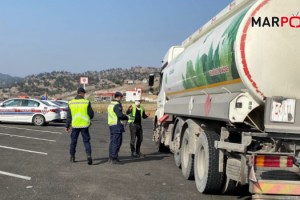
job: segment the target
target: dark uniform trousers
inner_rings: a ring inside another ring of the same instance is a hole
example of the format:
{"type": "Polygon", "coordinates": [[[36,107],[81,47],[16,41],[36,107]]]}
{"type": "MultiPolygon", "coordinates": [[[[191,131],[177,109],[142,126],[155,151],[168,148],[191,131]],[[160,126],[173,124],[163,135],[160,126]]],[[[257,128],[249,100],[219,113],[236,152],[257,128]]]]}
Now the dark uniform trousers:
{"type": "Polygon", "coordinates": [[[75,155],[77,142],[78,138],[78,137],[81,131],[81,133],[82,137],[86,152],[87,155],[91,155],[91,150],[90,139],[89,128],[72,128],[71,136],[70,153],[71,155],[75,155]]]}
{"type": "Polygon", "coordinates": [[[121,132],[114,132],[110,131],[110,136],[109,153],[109,157],[112,159],[117,159],[118,157],[118,153],[122,144],[122,137],[123,133],[121,132]]]}
{"type": "Polygon", "coordinates": [[[140,150],[141,144],[143,140],[143,132],[141,124],[130,123],[129,126],[131,135],[131,139],[130,144],[132,154],[134,152],[136,152],[138,154],[140,154],[140,150]]]}

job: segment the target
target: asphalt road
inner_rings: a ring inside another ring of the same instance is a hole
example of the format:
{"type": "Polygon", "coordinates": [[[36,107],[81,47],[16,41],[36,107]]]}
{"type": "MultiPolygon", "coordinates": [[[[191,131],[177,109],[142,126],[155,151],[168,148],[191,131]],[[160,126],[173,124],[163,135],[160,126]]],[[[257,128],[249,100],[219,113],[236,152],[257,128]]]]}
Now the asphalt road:
{"type": "Polygon", "coordinates": [[[156,152],[154,143],[152,141],[152,135],[151,120],[144,121],[144,140],[142,146],[142,151],[147,157],[138,159],[130,157],[129,138],[129,132],[128,127],[124,134],[123,143],[120,153],[120,158],[124,163],[121,165],[112,165],[107,163],[108,155],[108,151],[109,135],[106,116],[102,115],[97,115],[90,129],[94,164],[90,166],[87,165],[85,153],[81,137],[78,142],[76,157],[77,163],[69,163],[69,148],[70,138],[64,131],[64,124],[59,124],[51,123],[47,126],[43,127],[37,127],[32,125],[22,124],[0,124],[0,199],[3,200],[49,200],[71,200],[78,199],[83,200],[110,199],[114,200],[149,199],[162,199],[166,200],[185,199],[221,200],[244,199],[250,199],[247,193],[236,195],[205,195],[198,193],[194,181],[185,180],[181,174],[181,171],[175,166],[172,154],[165,154],[156,152]]]}

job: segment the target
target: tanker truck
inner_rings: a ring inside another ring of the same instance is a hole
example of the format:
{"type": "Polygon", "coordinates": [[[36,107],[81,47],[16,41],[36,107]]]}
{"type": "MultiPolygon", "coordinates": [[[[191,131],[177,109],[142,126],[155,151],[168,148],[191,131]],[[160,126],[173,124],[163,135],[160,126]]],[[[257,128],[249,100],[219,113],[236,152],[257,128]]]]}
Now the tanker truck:
{"type": "Polygon", "coordinates": [[[300,0],[235,0],[216,16],[177,46],[172,46],[166,54],[163,60],[158,79],[154,73],[149,76],[149,85],[152,86],[154,81],[159,81],[160,85],[157,100],[157,109],[155,115],[153,127],[153,138],[159,151],[169,150],[173,153],[175,164],[182,172],[183,176],[187,179],[194,179],[197,189],[200,193],[213,194],[224,193],[237,190],[239,186],[248,187],[253,199],[297,199],[300,195],[300,43],[300,0]]]}

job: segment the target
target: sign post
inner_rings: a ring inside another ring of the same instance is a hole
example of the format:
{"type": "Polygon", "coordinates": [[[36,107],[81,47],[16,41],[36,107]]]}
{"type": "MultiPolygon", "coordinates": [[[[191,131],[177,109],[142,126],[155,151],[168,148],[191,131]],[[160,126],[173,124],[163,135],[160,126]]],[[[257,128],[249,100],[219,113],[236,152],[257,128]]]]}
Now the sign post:
{"type": "Polygon", "coordinates": [[[83,88],[85,89],[85,84],[88,84],[88,77],[80,77],[80,84],[83,84],[83,88]]]}

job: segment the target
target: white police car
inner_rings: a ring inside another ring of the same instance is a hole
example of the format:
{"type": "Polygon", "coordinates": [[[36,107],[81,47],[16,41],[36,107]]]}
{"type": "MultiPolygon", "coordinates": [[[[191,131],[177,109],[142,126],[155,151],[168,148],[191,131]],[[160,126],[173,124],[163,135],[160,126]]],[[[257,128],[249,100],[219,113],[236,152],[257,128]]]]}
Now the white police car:
{"type": "Polygon", "coordinates": [[[40,101],[35,99],[13,98],[0,103],[0,122],[15,122],[32,123],[37,126],[41,126],[46,124],[52,121],[60,119],[60,112],[59,108],[49,105],[46,104],[40,101]]]}
{"type": "Polygon", "coordinates": [[[60,121],[62,121],[66,120],[67,116],[67,107],[62,106],[58,103],[56,101],[50,100],[42,100],[40,101],[46,104],[48,104],[52,106],[56,107],[60,109],[60,121]]]}

